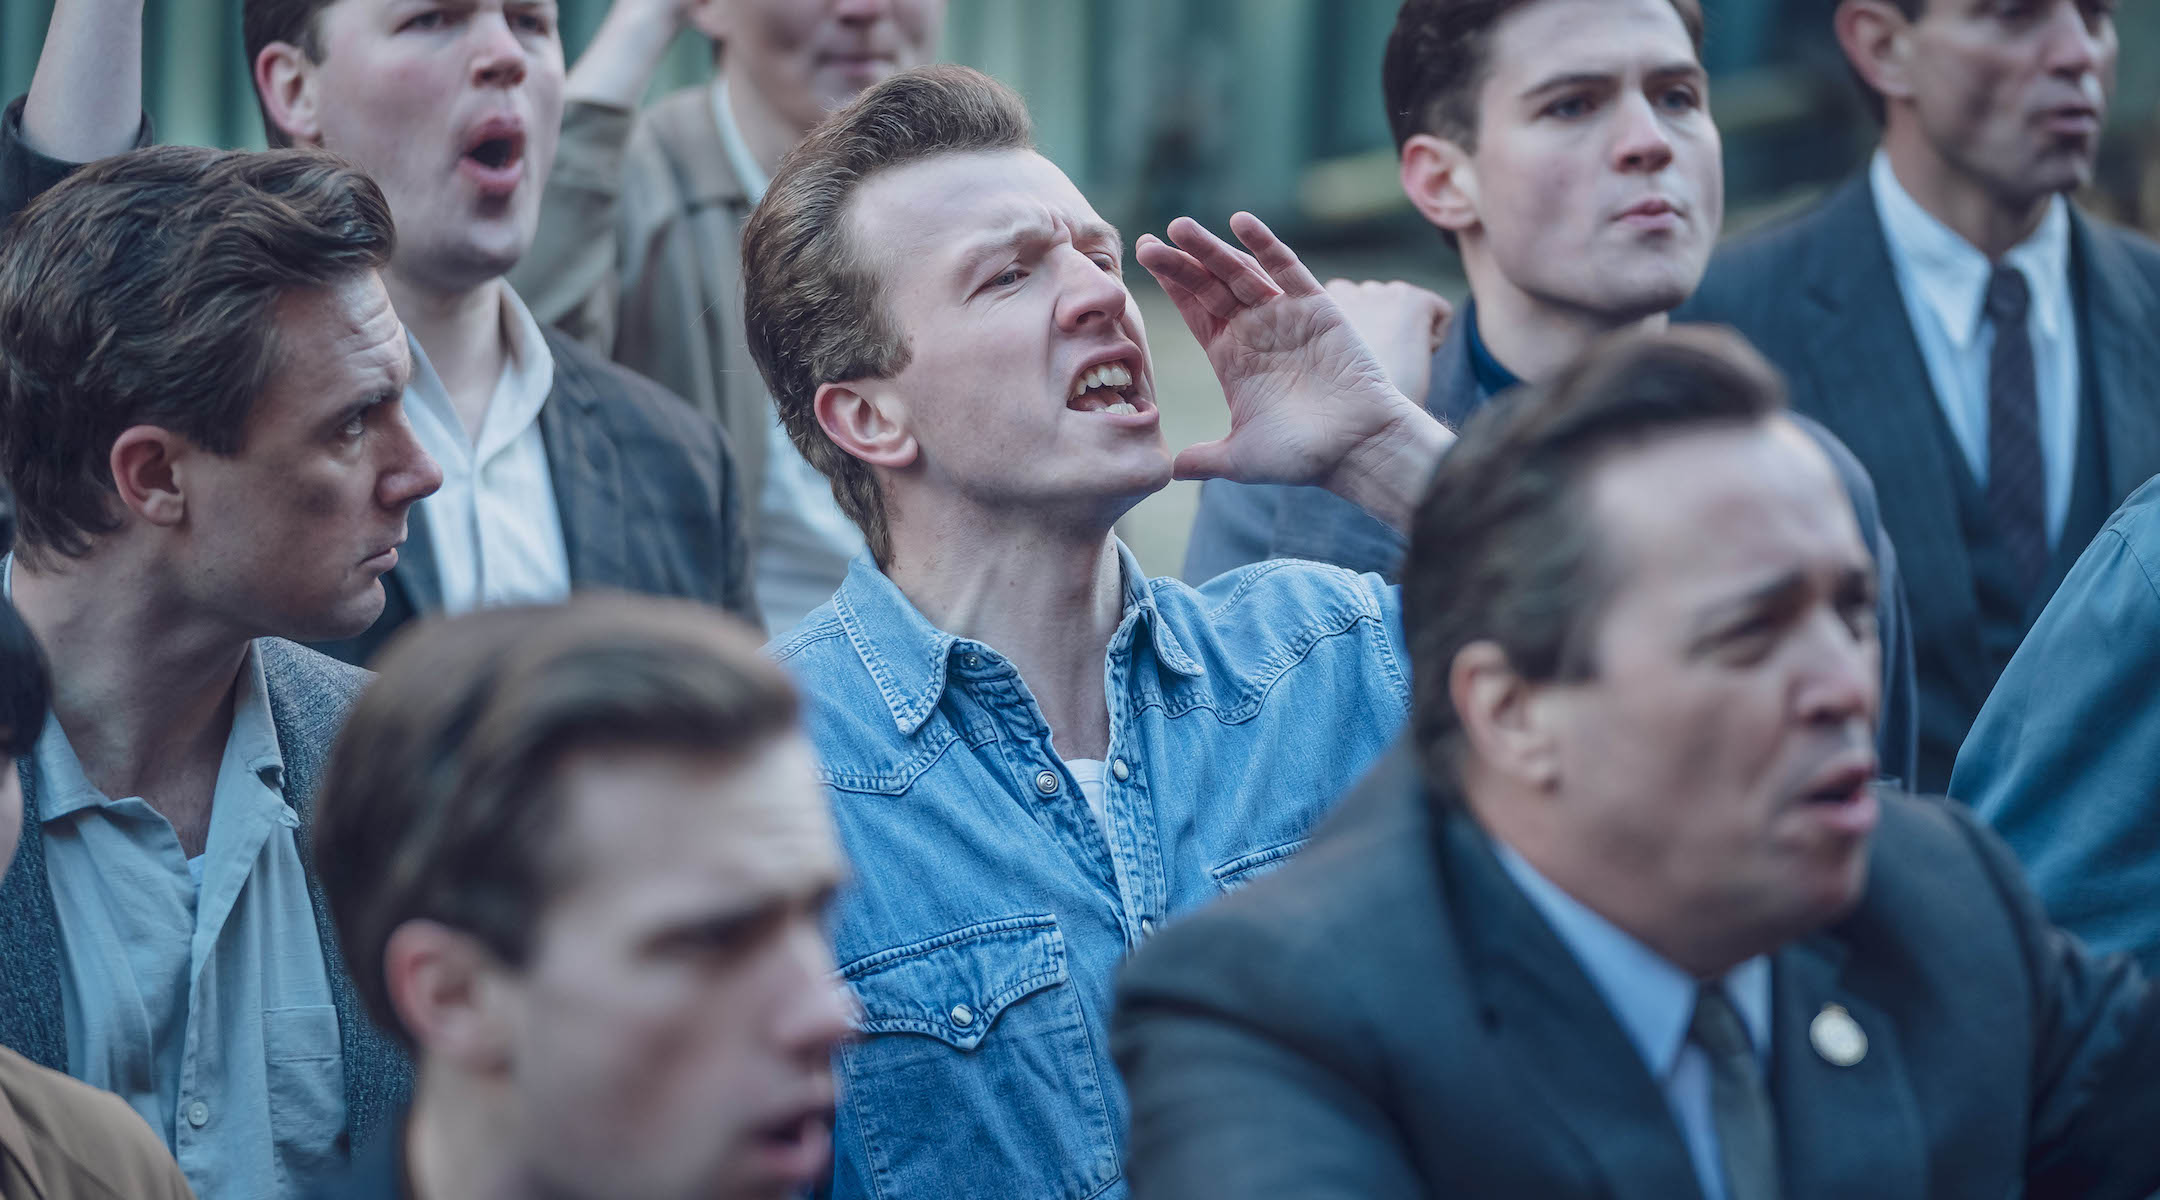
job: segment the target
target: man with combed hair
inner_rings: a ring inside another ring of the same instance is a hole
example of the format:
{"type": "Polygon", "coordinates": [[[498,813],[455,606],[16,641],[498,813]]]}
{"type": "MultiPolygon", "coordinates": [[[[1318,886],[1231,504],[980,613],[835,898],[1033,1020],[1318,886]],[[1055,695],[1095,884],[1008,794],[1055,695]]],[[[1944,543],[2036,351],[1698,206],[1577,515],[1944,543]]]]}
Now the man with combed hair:
{"type": "Polygon", "coordinates": [[[406,1061],[358,1008],[305,855],[311,806],[332,738],[364,673],[290,642],[353,636],[377,620],[413,505],[441,482],[400,406],[411,362],[380,273],[393,255],[392,217],[380,191],[360,172],[319,152],[243,153],[170,146],[102,160],[53,187],[19,216],[0,247],[0,472],[17,492],[21,534],[0,579],[52,660],[52,710],[21,768],[21,851],[0,889],[0,1044],[122,1096],[165,1139],[199,1195],[284,1197],[375,1129],[406,1087],[406,1061]]]}
{"type": "Polygon", "coordinates": [[[1347,1200],[1651,1198],[1907,1200],[2146,1198],[2160,1183],[2160,995],[2126,959],[2095,957],[2048,922],[2006,849],[1957,804],[1877,788],[1871,730],[1879,682],[1870,561],[1827,455],[1785,415],[1777,374],[1729,331],[1626,335],[1466,426],[1417,511],[1404,582],[1417,696],[1411,734],[1285,870],[1163,932],[1137,953],[1122,979],[1115,1053],[1133,1093],[1133,1194],[1144,1199],[1347,1200]]]}
{"type": "MultiPolygon", "coordinates": [[[[1116,519],[1171,479],[1143,323],[1125,284],[1123,243],[1057,168],[1032,150],[1026,109],[1007,88],[962,67],[896,74],[816,129],[782,164],[743,241],[750,343],[796,446],[826,474],[869,545],[834,598],[772,649],[809,697],[808,724],[856,874],[832,920],[841,971],[863,1007],[863,1040],[843,1049],[834,1196],[1122,1197],[1125,1098],[1105,1051],[1111,970],[1163,921],[1273,869],[1301,845],[1320,810],[1374,760],[1401,722],[1410,697],[1396,592],[1379,578],[1311,564],[1263,563],[1199,588],[1146,576],[1112,531],[1116,519]]],[[[1400,524],[1450,434],[1393,387],[1332,299],[1262,222],[1241,213],[1231,221],[1249,256],[1185,219],[1137,247],[1212,360],[1230,406],[1232,433],[1177,457],[1178,473],[1323,485],[1400,524]]]]}
{"type": "MultiPolygon", "coordinates": [[[[1461,259],[1470,294],[1436,350],[1418,302],[1367,284],[1344,297],[1398,385],[1443,421],[1456,426],[1487,403],[1560,368],[1604,336],[1625,330],[1658,331],[1701,279],[1723,221],[1722,149],[1700,51],[1705,26],[1699,0],[1405,0],[1381,62],[1383,90],[1405,195],[1461,259]]],[[[1306,558],[1395,575],[1404,538],[1321,488],[1246,485],[1215,479],[1206,483],[1186,559],[1186,576],[1197,581],[1261,558],[1306,558]]],[[[1885,694],[1879,741],[1885,773],[1907,779],[1915,771],[1916,696],[1901,574],[1867,473],[1829,431],[1803,420],[1831,456],[1878,565],[1885,694]]]]}
{"type": "MultiPolygon", "coordinates": [[[[136,1112],[114,1097],[0,1046],[0,1196],[61,1200],[109,1200],[115,1196],[148,1200],[191,1200],[193,1195],[169,1152],[136,1112]]],[[[30,755],[46,720],[50,683],[40,651],[11,604],[0,599],[0,878],[14,856],[22,824],[23,795],[16,763],[30,755]]],[[[0,548],[13,544],[13,501],[0,486],[0,548]]]]}
{"type": "Polygon", "coordinates": [[[928,60],[942,24],[945,0],[617,0],[566,80],[562,146],[542,204],[536,244],[509,276],[540,320],[556,323],[615,360],[669,387],[723,424],[735,454],[758,607],[770,632],[782,635],[831,595],[862,545],[861,534],[836,505],[828,480],[803,459],[780,424],[745,345],[739,249],[743,224],[784,154],[828,114],[877,80],[928,60]],[[637,112],[667,46],[686,25],[713,41],[718,67],[712,82],[684,88],[637,112]]]}
{"type": "Polygon", "coordinates": [[[422,626],[393,646],[341,735],[318,811],[315,857],[355,979],[371,1010],[415,1052],[418,1080],[411,1114],[319,1195],[324,1200],[454,1200],[461,1197],[544,1196],[567,1200],[788,1200],[828,1173],[834,1096],[829,1061],[851,1017],[820,922],[845,869],[790,685],[747,628],[688,602],[594,595],[560,606],[472,614],[422,626]]]}
{"type": "MultiPolygon", "coordinates": [[[[325,649],[360,664],[400,625],[418,615],[508,603],[558,601],[576,588],[601,587],[691,598],[753,613],[731,456],[723,433],[664,390],[541,325],[502,278],[530,246],[560,124],[564,68],[553,0],[466,0],[430,7],[399,0],[247,0],[242,7],[244,46],[272,146],[319,146],[352,161],[381,186],[402,234],[383,278],[410,337],[414,366],[406,407],[416,433],[445,472],[444,488],[415,511],[413,536],[386,581],[387,603],[375,626],[325,649]]],[[[149,129],[141,113],[142,0],[59,0],[29,95],[0,118],[0,202],[11,178],[50,179],[74,164],[148,143],[149,129]]]]}
{"type": "Polygon", "coordinates": [[[1866,169],[1811,211],[1722,251],[1680,318],[1729,324],[1748,336],[1791,380],[1794,408],[1823,422],[1859,456],[1879,487],[1884,520],[1910,577],[1928,582],[1910,591],[1920,702],[1918,789],[1946,788],[1961,743],[2001,672],[2068,570],[2121,501],[2160,470],[2160,340],[2160,246],[2087,217],[2068,196],[2091,180],[2118,58],[2113,0],[1842,0],[1832,8],[1837,39],[1883,123],[1882,142],[1866,169]]]}

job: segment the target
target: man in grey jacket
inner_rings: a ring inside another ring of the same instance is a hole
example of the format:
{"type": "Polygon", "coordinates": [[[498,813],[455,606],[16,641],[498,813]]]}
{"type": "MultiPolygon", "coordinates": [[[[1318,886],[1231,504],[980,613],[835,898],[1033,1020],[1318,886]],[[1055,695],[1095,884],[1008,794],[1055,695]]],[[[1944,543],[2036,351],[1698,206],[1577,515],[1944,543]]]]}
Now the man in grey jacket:
{"type": "Polygon", "coordinates": [[[285,640],[349,637],[377,619],[413,504],[442,480],[405,419],[400,399],[411,363],[380,274],[394,247],[384,195],[359,171],[315,152],[254,154],[172,146],[106,159],[60,182],[18,216],[0,254],[0,467],[17,491],[21,536],[4,567],[6,589],[51,659],[52,711],[19,768],[24,798],[20,853],[0,888],[0,1045],[120,1095],[165,1139],[197,1193],[214,1197],[285,1197],[371,1131],[407,1090],[407,1066],[357,1005],[308,862],[309,808],[331,740],[365,674],[285,640]]]}

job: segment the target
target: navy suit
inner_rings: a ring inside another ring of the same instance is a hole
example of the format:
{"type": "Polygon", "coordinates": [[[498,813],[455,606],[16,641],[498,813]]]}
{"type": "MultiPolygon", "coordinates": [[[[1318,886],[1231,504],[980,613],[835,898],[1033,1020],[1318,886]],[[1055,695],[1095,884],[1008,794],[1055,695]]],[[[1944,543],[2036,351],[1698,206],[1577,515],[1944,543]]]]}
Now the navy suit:
{"type": "Polygon", "coordinates": [[[1886,526],[1908,578],[1922,581],[1909,594],[1920,692],[1920,790],[1942,790],[1964,735],[2034,617],[2116,504],[2160,468],[2160,247],[2073,211],[2072,258],[2084,381],[2072,502],[2044,581],[2026,604],[1993,604],[1992,539],[1981,495],[1943,417],[1896,279],[1871,187],[1863,174],[1809,214],[1718,253],[1701,288],[1674,318],[1731,324],[1789,376],[1794,408],[1817,419],[1852,450],[1874,481],[1886,526]]]}
{"type": "MultiPolygon", "coordinates": [[[[1284,868],[1158,933],[1130,961],[1122,977],[1112,1047],[1132,1098],[1129,1175],[1135,1200],[1222,1196],[1253,1200],[1572,1200],[1687,1200],[1702,1194],[1680,1130],[1640,1053],[1583,969],[1496,858],[1490,839],[1450,794],[1434,797],[1410,755],[1398,747],[1336,811],[1310,846],[1284,868]]],[[[2126,958],[2095,958],[2047,922],[2006,850],[1957,805],[1885,794],[1864,900],[1844,921],[1773,951],[1769,1079],[1787,1200],[1957,1200],[2010,1196],[2091,1200],[2147,1196],[2160,1176],[2160,995],[2126,958]],[[1846,1009],[1869,1042],[1858,1062],[1836,1066],[1813,1046],[1810,1024],[1831,1003],[1846,1009]]]]}
{"type": "MultiPolygon", "coordinates": [[[[1309,559],[1396,578],[1405,550],[1405,536],[1324,488],[1242,484],[1210,479],[1203,487],[1201,506],[1191,534],[1182,576],[1196,586],[1247,563],[1279,558],[1309,559]]],[[[1918,729],[1918,691],[1905,593],[1897,555],[1878,515],[1875,490],[1861,464],[1827,429],[1797,413],[1798,422],[1828,454],[1852,503],[1862,534],[1877,565],[1879,582],[1878,627],[1882,647],[1883,685],[1878,731],[1879,768],[1886,777],[1908,782],[1914,778],[1918,729]]],[[[1493,398],[1480,383],[1470,348],[1476,307],[1467,301],[1453,320],[1434,357],[1425,408],[1452,429],[1459,427],[1493,398]]]]}

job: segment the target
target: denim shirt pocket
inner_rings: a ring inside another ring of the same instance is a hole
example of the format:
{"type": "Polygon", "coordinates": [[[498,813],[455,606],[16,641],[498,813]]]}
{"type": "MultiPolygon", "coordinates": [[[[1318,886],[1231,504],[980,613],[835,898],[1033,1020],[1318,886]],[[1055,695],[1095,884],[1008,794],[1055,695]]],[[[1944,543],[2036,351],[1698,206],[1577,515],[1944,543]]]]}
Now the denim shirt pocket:
{"type": "Polygon", "coordinates": [[[1211,874],[1220,889],[1225,893],[1232,892],[1285,864],[1290,856],[1305,845],[1311,839],[1300,837],[1260,850],[1246,854],[1211,869],[1211,874]]]}
{"type": "Polygon", "coordinates": [[[1044,913],[989,921],[861,958],[841,970],[862,1005],[861,1039],[841,1050],[845,1105],[859,1131],[864,1171],[878,1197],[1037,1197],[1079,1200],[1098,1194],[1120,1177],[1114,1128],[1091,1031],[1068,975],[1064,940],[1054,917],[1044,913]],[[981,1118],[983,1127],[956,1127],[955,1112],[981,1118]]]}

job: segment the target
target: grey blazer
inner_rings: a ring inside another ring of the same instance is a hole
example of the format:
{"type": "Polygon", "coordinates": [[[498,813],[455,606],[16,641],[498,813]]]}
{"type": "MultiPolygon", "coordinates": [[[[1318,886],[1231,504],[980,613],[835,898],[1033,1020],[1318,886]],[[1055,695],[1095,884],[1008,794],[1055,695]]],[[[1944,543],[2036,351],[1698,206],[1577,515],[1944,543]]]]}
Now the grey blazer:
{"type": "Polygon", "coordinates": [[[1990,639],[1984,631],[1970,547],[1959,504],[1959,479],[1970,477],[1951,440],[1899,291],[1871,188],[1864,173],[1811,213],[1719,252],[1699,290],[1674,318],[1731,324],[1788,375],[1794,408],[1819,420],[1856,455],[1877,486],[1883,521],[1911,580],[1912,633],[1920,686],[1920,788],[1946,788],[1957,749],[2022,633],[2115,507],[2160,467],[2160,247],[2133,235],[2105,227],[2073,209],[2073,261],[2085,389],[2081,437],[2093,439],[2079,459],[2097,466],[2101,478],[2078,481],[2095,502],[2073,505],[2048,576],[2010,639],[1990,639]]]}
{"type": "MultiPolygon", "coordinates": [[[[555,361],[554,384],[539,417],[575,589],[607,588],[692,599],[716,605],[757,626],[732,453],[720,426],[657,384],[613,363],[553,328],[542,329],[555,361]]],[[[315,647],[345,661],[364,665],[409,620],[442,611],[441,579],[426,526],[427,500],[410,509],[407,540],[396,567],[384,577],[385,611],[364,634],[315,647]]]]}
{"type": "MultiPolygon", "coordinates": [[[[372,1022],[344,966],[336,931],[314,871],[310,811],[332,743],[348,709],[369,678],[367,673],[280,639],[260,639],[256,644],[262,659],[270,708],[285,769],[285,797],[301,820],[297,836],[338,1018],[343,1052],[348,1143],[361,1145],[409,1100],[412,1068],[401,1047],[372,1022]]],[[[24,793],[23,838],[0,889],[0,1043],[53,1070],[67,1070],[67,1041],[62,996],[61,937],[46,871],[34,776],[27,758],[17,765],[24,793]]]]}
{"type": "MultiPolygon", "coordinates": [[[[1486,835],[1449,796],[1432,797],[1410,755],[1398,749],[1336,811],[1310,846],[1278,872],[1156,934],[1124,970],[1112,1046],[1131,1095],[1130,1181],[1134,1200],[1221,1196],[1253,1200],[1517,1199],[1686,1200],[1701,1194],[1682,1135],[1639,1052],[1581,967],[1501,866],[1486,835]]],[[[1771,1079],[1787,1198],[1799,1200],[1957,1200],[2018,1195],[2044,1200],[2146,1197],[2160,1177],[2160,996],[2126,959],[2094,957],[2048,923],[2007,851],[1956,805],[1885,794],[1865,898],[1849,918],[1773,952],[1771,1079]],[[1847,1009],[1869,1041],[1859,1062],[1837,1067],[1812,1047],[1809,1025],[1831,1003],[1847,1009]]]]}
{"type": "MultiPolygon", "coordinates": [[[[1197,585],[1239,566],[1276,557],[1310,559],[1395,578],[1405,551],[1405,537],[1350,503],[1321,488],[1241,484],[1212,479],[1205,483],[1184,566],[1184,579],[1197,585]]],[[[1795,414],[1797,423],[1818,442],[1839,474],[1878,572],[1878,621],[1883,677],[1877,740],[1880,770],[1887,778],[1909,783],[1916,777],[1919,694],[1905,588],[1896,552],[1880,518],[1874,485],[1858,459],[1828,430],[1803,414],[1795,414]]],[[[1468,340],[1475,303],[1466,302],[1435,353],[1425,407],[1451,428],[1458,428],[1492,399],[1478,386],[1468,340]]]]}

